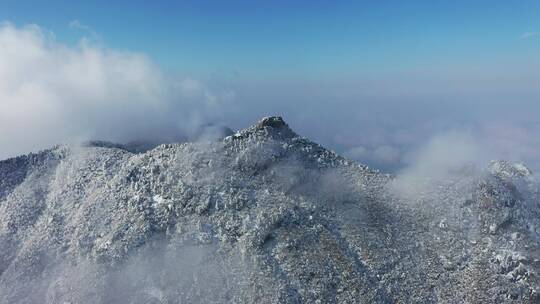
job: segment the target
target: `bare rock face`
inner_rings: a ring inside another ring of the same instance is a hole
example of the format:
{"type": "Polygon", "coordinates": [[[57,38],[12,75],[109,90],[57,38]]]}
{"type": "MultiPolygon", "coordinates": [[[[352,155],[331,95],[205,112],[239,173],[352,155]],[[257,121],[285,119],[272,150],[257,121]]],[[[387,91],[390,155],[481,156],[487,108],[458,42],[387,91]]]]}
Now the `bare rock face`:
{"type": "Polygon", "coordinates": [[[271,127],[276,129],[285,128],[289,128],[288,126],[282,118],[283,117],[264,117],[257,123],[257,127],[261,129],[267,127],[271,127]]]}
{"type": "Polygon", "coordinates": [[[494,162],[485,170],[469,171],[405,195],[396,190],[397,179],[348,160],[294,133],[281,117],[267,117],[251,127],[218,140],[162,145],[148,151],[134,153],[125,147],[107,143],[74,147],[59,146],[49,150],[0,162],[0,303],[538,303],[540,259],[540,203],[534,175],[518,164],[494,162]]]}

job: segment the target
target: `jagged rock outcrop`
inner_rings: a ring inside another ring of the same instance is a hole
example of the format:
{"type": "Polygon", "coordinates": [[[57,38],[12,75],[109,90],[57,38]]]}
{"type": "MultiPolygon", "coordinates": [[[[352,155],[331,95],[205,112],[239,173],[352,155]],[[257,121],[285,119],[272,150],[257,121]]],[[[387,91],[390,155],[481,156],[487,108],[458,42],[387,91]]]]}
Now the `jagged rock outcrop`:
{"type": "Polygon", "coordinates": [[[419,192],[402,193],[399,178],[380,173],[346,159],[298,135],[280,117],[268,117],[251,127],[216,141],[162,145],[146,152],[133,153],[124,147],[108,144],[93,144],[76,147],[61,146],[42,152],[0,162],[0,303],[331,303],[538,303],[540,256],[540,208],[534,175],[522,165],[496,161],[485,170],[466,171],[450,179],[431,182],[419,192]]]}

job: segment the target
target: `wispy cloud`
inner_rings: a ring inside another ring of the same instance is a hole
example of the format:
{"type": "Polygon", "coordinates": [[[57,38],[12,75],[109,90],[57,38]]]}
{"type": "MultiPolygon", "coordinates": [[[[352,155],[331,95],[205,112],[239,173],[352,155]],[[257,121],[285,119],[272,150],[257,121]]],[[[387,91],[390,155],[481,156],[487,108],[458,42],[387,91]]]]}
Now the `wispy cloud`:
{"type": "Polygon", "coordinates": [[[540,36],[540,32],[524,32],[520,37],[520,39],[528,39],[534,37],[538,37],[540,36]]]}
{"type": "Polygon", "coordinates": [[[95,41],[101,41],[102,39],[101,35],[100,35],[91,27],[83,23],[80,20],[77,19],[73,20],[69,23],[69,27],[72,29],[78,30],[86,35],[91,39],[95,41]]]}

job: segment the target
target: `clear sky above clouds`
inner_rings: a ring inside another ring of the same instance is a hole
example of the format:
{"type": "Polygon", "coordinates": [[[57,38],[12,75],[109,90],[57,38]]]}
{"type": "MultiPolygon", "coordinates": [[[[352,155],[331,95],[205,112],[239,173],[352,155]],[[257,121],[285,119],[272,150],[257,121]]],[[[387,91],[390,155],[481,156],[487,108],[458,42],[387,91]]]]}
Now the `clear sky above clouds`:
{"type": "Polygon", "coordinates": [[[521,63],[536,56],[540,39],[533,39],[540,26],[540,2],[536,1],[326,1],[253,1],[243,0],[219,1],[197,0],[171,1],[42,1],[4,0],[0,5],[0,19],[20,24],[35,23],[54,32],[59,40],[74,43],[81,34],[68,26],[75,19],[97,33],[109,47],[144,52],[166,67],[196,74],[207,74],[228,72],[259,76],[300,77],[338,77],[345,74],[349,77],[422,68],[451,69],[454,65],[491,64],[494,60],[502,64],[521,63]]]}
{"type": "Polygon", "coordinates": [[[436,138],[448,138],[489,147],[490,156],[520,159],[540,164],[540,144],[535,136],[540,129],[540,1],[205,1],[43,1],[5,0],[0,2],[0,21],[10,22],[0,29],[0,42],[5,47],[0,52],[0,79],[9,85],[0,86],[0,118],[10,122],[0,126],[0,146],[11,147],[0,152],[0,158],[46,146],[53,142],[88,136],[105,137],[111,135],[107,128],[118,130],[111,139],[131,138],[136,134],[166,133],[182,119],[181,130],[211,121],[242,128],[264,115],[280,114],[301,133],[353,158],[390,170],[403,166],[415,151],[436,138]],[[37,145],[21,144],[13,125],[30,124],[34,122],[37,145]],[[131,125],[135,130],[125,130],[100,118],[106,109],[108,121],[131,125]],[[37,115],[35,104],[44,108],[51,115],[37,115]],[[58,136],[44,136],[47,129],[58,136]],[[76,82],[74,74],[86,76],[76,82]],[[18,52],[22,49],[37,50],[33,52],[18,52]],[[7,45],[16,46],[9,53],[7,45]]]}

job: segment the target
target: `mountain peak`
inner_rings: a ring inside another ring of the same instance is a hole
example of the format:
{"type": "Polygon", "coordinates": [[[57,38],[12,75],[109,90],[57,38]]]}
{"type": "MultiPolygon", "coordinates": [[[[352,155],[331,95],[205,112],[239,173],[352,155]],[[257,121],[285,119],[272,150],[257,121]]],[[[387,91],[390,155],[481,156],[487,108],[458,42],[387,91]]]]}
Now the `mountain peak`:
{"type": "Polygon", "coordinates": [[[261,136],[267,137],[267,136],[278,139],[284,139],[296,137],[298,136],[287,124],[282,117],[278,116],[268,116],[261,119],[254,125],[246,129],[240,131],[233,135],[232,138],[240,138],[251,137],[252,135],[261,136]]]}
{"type": "Polygon", "coordinates": [[[260,128],[268,127],[277,128],[289,127],[288,126],[285,122],[282,117],[278,116],[266,116],[268,117],[263,117],[256,125],[260,128]]]}

